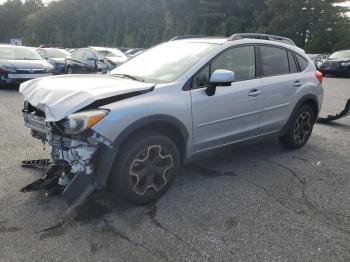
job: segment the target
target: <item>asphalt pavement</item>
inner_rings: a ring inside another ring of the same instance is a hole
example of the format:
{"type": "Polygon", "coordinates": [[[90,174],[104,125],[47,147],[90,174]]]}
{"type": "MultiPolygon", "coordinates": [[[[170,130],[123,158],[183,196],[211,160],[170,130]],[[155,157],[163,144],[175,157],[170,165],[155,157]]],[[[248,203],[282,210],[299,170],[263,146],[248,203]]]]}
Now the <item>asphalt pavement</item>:
{"type": "MultiPolygon", "coordinates": [[[[255,261],[350,262],[350,116],[328,125],[317,124],[309,143],[302,149],[295,151],[287,151],[275,139],[253,145],[231,148],[214,156],[183,167],[174,184],[165,196],[156,203],[145,206],[134,206],[112,197],[105,191],[95,193],[83,206],[79,208],[62,224],[59,219],[66,209],[66,203],[59,197],[47,197],[42,193],[20,193],[19,189],[39,177],[45,170],[20,168],[20,162],[25,159],[48,158],[50,151],[48,147],[44,151],[42,144],[31,137],[29,130],[24,127],[21,115],[23,99],[16,89],[0,90],[0,261],[204,261],[255,261]]],[[[341,111],[350,95],[350,79],[340,78],[326,78],[324,83],[325,97],[322,115],[326,116],[341,111]]]]}

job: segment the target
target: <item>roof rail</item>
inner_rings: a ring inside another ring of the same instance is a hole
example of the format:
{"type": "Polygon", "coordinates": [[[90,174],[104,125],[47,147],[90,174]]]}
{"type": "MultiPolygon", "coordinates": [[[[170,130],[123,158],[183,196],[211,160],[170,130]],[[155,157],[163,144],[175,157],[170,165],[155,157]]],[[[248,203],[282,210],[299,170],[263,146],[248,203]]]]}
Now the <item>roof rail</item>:
{"type": "Polygon", "coordinates": [[[182,36],[176,36],[173,38],[169,40],[169,42],[172,41],[187,39],[198,38],[209,38],[213,36],[197,35],[184,35],[182,36]]]}
{"type": "Polygon", "coordinates": [[[230,37],[229,40],[229,41],[233,41],[247,38],[254,39],[260,39],[274,41],[285,43],[295,46],[296,46],[295,42],[289,38],[274,35],[258,33],[238,33],[240,34],[235,34],[230,37]]]}

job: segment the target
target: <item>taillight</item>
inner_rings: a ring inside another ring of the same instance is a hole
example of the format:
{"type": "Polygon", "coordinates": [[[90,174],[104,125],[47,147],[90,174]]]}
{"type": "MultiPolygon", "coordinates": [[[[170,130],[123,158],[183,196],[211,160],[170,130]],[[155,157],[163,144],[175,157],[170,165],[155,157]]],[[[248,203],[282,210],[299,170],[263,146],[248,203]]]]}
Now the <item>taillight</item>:
{"type": "Polygon", "coordinates": [[[324,77],[322,72],[318,71],[316,71],[315,74],[316,77],[319,81],[321,84],[323,81],[323,77],[324,77]]]}

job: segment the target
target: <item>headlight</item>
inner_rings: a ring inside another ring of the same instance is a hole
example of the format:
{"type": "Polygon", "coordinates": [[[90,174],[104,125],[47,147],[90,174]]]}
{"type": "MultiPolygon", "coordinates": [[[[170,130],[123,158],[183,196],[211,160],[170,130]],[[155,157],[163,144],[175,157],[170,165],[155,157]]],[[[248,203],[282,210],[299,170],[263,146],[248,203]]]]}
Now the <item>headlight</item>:
{"type": "Polygon", "coordinates": [[[59,125],[63,127],[65,135],[66,134],[78,134],[84,131],[85,130],[90,128],[103,119],[108,113],[108,111],[104,110],[91,110],[82,112],[72,114],[67,117],[60,122],[59,125]]]}
{"type": "Polygon", "coordinates": [[[1,66],[0,64],[0,71],[8,72],[13,73],[17,72],[16,71],[16,69],[12,67],[5,66],[1,66]]]}
{"type": "Polygon", "coordinates": [[[350,61],[346,62],[341,62],[340,65],[345,67],[350,66],[350,61]]]}

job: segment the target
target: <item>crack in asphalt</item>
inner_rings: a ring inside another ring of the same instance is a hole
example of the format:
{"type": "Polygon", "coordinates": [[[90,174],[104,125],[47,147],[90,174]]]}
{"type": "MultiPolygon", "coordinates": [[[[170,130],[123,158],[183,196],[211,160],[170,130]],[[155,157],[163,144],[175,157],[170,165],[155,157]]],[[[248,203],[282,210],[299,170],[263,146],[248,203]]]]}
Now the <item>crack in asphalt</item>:
{"type": "Polygon", "coordinates": [[[177,234],[173,232],[166,227],[161,224],[156,218],[157,212],[157,206],[154,204],[152,204],[147,206],[148,210],[147,215],[148,215],[151,222],[153,224],[157,227],[161,229],[168,234],[172,236],[179,241],[185,244],[194,252],[201,257],[206,259],[208,261],[212,261],[209,256],[208,254],[203,254],[192,245],[192,244],[185,240],[177,234]]]}
{"type": "MultiPolygon", "coordinates": [[[[299,175],[296,171],[289,167],[280,163],[270,160],[270,158],[272,155],[266,152],[254,151],[254,153],[262,154],[267,157],[258,157],[258,159],[268,163],[272,165],[286,170],[288,174],[295,178],[300,186],[301,198],[295,201],[306,207],[307,211],[300,211],[296,209],[292,208],[288,205],[288,201],[294,201],[288,198],[279,198],[274,195],[269,189],[263,186],[253,182],[240,176],[240,179],[259,188],[265,192],[269,197],[273,199],[285,208],[299,216],[304,216],[322,223],[333,229],[341,232],[346,234],[350,234],[350,230],[346,229],[338,219],[334,222],[334,217],[328,215],[331,214],[345,219],[343,220],[350,220],[350,215],[341,214],[339,213],[333,212],[322,207],[318,207],[311,201],[309,199],[306,193],[307,185],[306,179],[299,175]],[[333,220],[332,223],[328,220],[333,220]]],[[[239,175],[232,171],[227,171],[223,172],[196,164],[190,164],[184,169],[204,176],[210,177],[225,176],[232,176],[232,175],[227,175],[228,173],[234,174],[233,176],[238,176],[239,175]]]]}
{"type": "MultiPolygon", "coordinates": [[[[315,204],[310,201],[306,193],[307,184],[306,180],[298,175],[296,171],[295,171],[289,167],[277,162],[271,161],[268,156],[267,158],[259,158],[266,162],[284,169],[290,174],[297,179],[301,187],[301,198],[299,201],[299,203],[305,206],[310,213],[311,214],[301,211],[301,212],[290,207],[272,194],[270,193],[268,189],[260,185],[258,185],[250,181],[244,180],[264,190],[267,194],[267,195],[271,197],[279,203],[296,214],[305,216],[325,224],[330,227],[336,230],[346,234],[350,234],[350,230],[346,229],[340,225],[336,223],[327,221],[328,220],[332,220],[327,213],[331,213],[333,212],[323,208],[321,209],[315,206],[315,204]]],[[[346,214],[345,217],[349,217],[346,214]]]]}
{"type": "Polygon", "coordinates": [[[17,232],[21,230],[22,230],[22,228],[15,226],[8,227],[4,225],[7,224],[7,221],[0,221],[0,233],[12,233],[17,232]]]}

